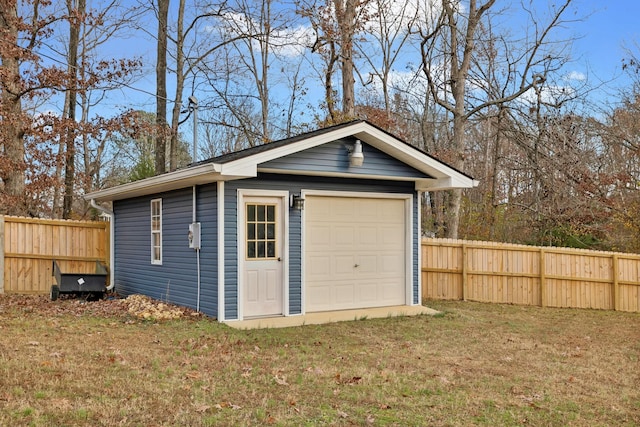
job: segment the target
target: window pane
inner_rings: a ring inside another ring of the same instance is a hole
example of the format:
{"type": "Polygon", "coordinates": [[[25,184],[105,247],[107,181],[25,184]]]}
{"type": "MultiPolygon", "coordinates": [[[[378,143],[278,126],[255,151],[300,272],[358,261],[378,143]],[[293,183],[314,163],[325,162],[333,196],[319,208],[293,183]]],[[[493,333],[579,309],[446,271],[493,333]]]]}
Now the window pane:
{"type": "Polygon", "coordinates": [[[267,257],[271,258],[275,258],[276,255],[275,250],[275,243],[274,241],[270,241],[268,242],[267,243],[267,257]]]}
{"type": "Polygon", "coordinates": [[[275,207],[274,205],[271,205],[267,206],[267,221],[272,222],[276,221],[275,220],[275,207]]]}
{"type": "Polygon", "coordinates": [[[261,241],[257,242],[257,258],[264,258],[265,256],[265,242],[259,242],[261,241]]]}
{"type": "Polygon", "coordinates": [[[247,205],[247,220],[250,221],[255,221],[256,215],[256,206],[254,205],[247,205]]]}
{"type": "Polygon", "coordinates": [[[256,253],[255,242],[247,242],[247,257],[250,258],[254,258],[256,257],[256,253]]]}
{"type": "Polygon", "coordinates": [[[261,205],[257,206],[257,220],[260,221],[264,221],[265,219],[265,207],[264,205],[261,205]]]}
{"type": "Polygon", "coordinates": [[[267,224],[267,234],[266,238],[269,239],[275,239],[275,224],[271,223],[269,224],[267,224]]]}
{"type": "Polygon", "coordinates": [[[150,201],[150,216],[151,238],[151,263],[158,264],[162,262],[162,199],[155,199],[150,201]]]}
{"type": "Polygon", "coordinates": [[[265,239],[265,224],[256,224],[257,228],[257,238],[260,239],[265,239]]]}
{"type": "Polygon", "coordinates": [[[255,224],[253,223],[248,223],[247,226],[247,239],[252,240],[256,239],[255,224]]]}

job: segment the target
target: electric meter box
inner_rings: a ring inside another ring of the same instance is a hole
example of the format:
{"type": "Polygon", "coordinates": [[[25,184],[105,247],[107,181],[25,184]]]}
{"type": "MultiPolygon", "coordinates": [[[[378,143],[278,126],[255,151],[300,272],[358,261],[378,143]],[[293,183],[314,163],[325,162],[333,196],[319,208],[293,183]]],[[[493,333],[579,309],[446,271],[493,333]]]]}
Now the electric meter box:
{"type": "Polygon", "coordinates": [[[196,249],[200,249],[201,233],[201,222],[190,223],[189,226],[188,238],[189,242],[189,248],[196,249]]]}

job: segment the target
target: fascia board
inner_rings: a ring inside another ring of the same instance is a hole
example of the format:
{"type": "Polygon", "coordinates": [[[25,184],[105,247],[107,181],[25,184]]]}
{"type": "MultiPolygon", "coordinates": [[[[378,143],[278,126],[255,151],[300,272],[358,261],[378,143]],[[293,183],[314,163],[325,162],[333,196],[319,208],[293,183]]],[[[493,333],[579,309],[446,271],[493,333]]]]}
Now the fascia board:
{"type": "Polygon", "coordinates": [[[420,191],[425,191],[425,192],[457,189],[466,188],[473,188],[479,186],[479,181],[471,179],[471,186],[469,186],[467,180],[463,181],[450,177],[446,178],[436,179],[428,179],[416,180],[415,190],[420,191]]]}
{"type": "Polygon", "coordinates": [[[173,190],[190,186],[208,183],[216,181],[220,171],[220,165],[211,163],[183,169],[125,184],[89,193],[83,196],[84,200],[89,200],[93,199],[106,201],[117,200],[173,190]]]}
{"type": "Polygon", "coordinates": [[[223,164],[222,163],[220,172],[222,177],[226,180],[227,179],[246,178],[256,177],[258,170],[257,164],[253,161],[248,161],[242,162],[246,159],[241,159],[227,163],[223,164]]]}

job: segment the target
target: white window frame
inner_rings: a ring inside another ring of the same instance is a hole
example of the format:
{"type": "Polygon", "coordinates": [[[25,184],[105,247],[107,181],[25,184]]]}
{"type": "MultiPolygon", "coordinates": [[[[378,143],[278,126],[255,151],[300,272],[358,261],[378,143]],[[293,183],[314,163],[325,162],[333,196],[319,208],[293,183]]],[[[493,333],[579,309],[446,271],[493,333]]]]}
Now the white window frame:
{"type": "Polygon", "coordinates": [[[162,241],[162,198],[152,199],[150,203],[150,244],[151,252],[150,256],[151,264],[156,265],[162,265],[163,248],[162,241]],[[157,229],[154,229],[154,217],[158,217],[157,223],[158,227],[157,229]],[[158,236],[159,246],[155,246],[154,243],[156,235],[158,236]],[[158,214],[154,216],[154,205],[157,205],[157,210],[158,214]],[[159,248],[159,256],[160,257],[156,258],[156,248],[159,248]]]}

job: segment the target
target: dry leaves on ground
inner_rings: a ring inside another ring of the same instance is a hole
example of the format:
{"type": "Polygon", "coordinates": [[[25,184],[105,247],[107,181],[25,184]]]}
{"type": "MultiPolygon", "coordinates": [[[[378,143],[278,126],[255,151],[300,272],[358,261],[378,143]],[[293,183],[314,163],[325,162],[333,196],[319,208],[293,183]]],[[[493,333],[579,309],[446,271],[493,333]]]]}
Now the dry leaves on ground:
{"type": "Polygon", "coordinates": [[[0,314],[13,311],[25,314],[31,313],[43,316],[60,316],[64,315],[79,316],[89,315],[102,317],[133,318],[155,321],[199,317],[200,313],[193,310],[153,299],[142,295],[134,295],[124,298],[114,295],[110,295],[103,299],[96,301],[88,301],[80,297],[65,296],[55,301],[51,301],[47,295],[23,295],[11,294],[9,295],[0,295],[0,314]]]}

